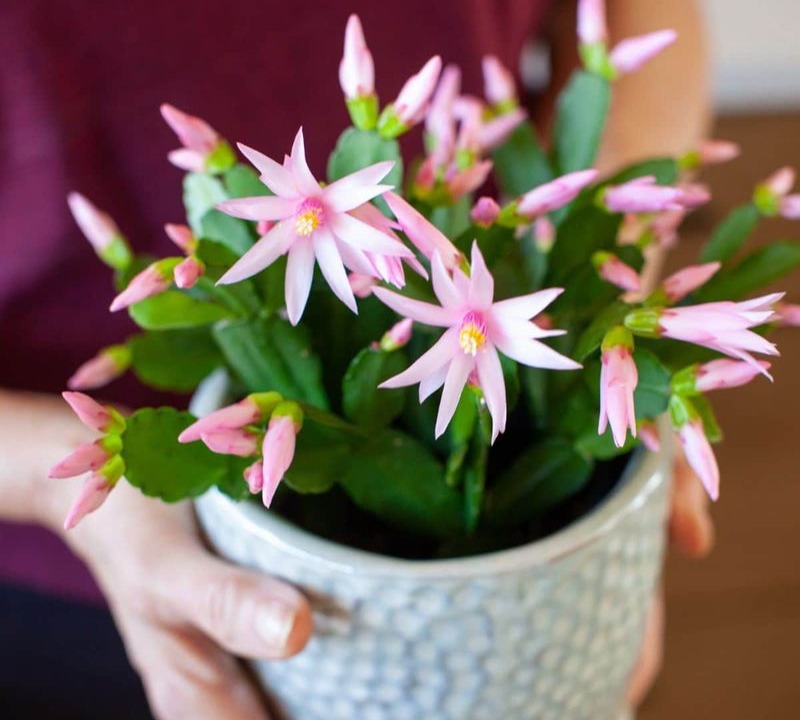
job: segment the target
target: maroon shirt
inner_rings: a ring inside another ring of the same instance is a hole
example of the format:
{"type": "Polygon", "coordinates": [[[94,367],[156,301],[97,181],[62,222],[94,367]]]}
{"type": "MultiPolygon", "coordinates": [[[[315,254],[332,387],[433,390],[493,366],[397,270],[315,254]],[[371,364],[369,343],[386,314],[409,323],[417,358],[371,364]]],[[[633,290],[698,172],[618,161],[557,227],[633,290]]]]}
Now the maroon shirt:
{"type": "MultiPolygon", "coordinates": [[[[109,271],[95,257],[68,214],[65,197],[70,189],[82,192],[113,216],[137,250],[174,254],[162,230],[164,222],[181,222],[180,172],[165,163],[165,154],[179,145],[157,112],[162,101],[204,118],[231,141],[242,141],[275,158],[286,152],[299,125],[304,126],[310,166],[320,175],[337,136],[348,122],[336,76],[347,14],[358,12],[376,63],[376,87],[384,102],[394,97],[406,78],[434,53],[463,67],[466,90],[481,94],[480,57],[493,52],[515,69],[523,43],[542,24],[551,0],[404,0],[400,3],[365,0],[298,2],[291,0],[227,0],[223,3],[194,0],[143,0],[133,3],[78,0],[3,0],[0,4],[0,344],[0,386],[51,392],[61,391],[70,372],[102,346],[119,341],[133,330],[124,312],[111,317],[106,309],[112,296],[109,271]]],[[[0,525],[0,576],[83,597],[96,595],[87,573],[56,538],[36,529],[0,525]]],[[[105,397],[138,406],[149,396],[126,379],[103,391],[105,397]]]]}

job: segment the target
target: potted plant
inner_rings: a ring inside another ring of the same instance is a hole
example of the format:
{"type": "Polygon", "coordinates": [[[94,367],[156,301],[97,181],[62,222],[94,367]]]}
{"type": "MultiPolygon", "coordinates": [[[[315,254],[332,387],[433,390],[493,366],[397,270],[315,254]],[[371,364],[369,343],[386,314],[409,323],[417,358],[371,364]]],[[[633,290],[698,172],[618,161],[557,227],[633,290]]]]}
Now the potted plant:
{"type": "Polygon", "coordinates": [[[740,257],[740,250],[761,216],[798,214],[791,170],[778,171],[716,230],[702,249],[701,263],[669,276],[655,289],[643,288],[640,272],[648,253],[673,242],[684,216],[709,198],[705,189],[689,182],[690,172],[737,154],[730,144],[710,142],[680,158],[654,158],[603,178],[592,167],[604,127],[612,84],[673,42],[669,30],[629,40],[609,51],[596,4],[582,2],[579,31],[584,64],[560,95],[551,152],[545,153],[517,100],[512,78],[493,57],[484,62],[487,103],[461,94],[459,71],[433,57],[381,111],[375,91],[372,60],[356,16],[348,24],[339,75],[353,125],[342,134],[329,160],[325,183],[309,168],[301,129],[283,163],[240,145],[250,165],[239,163],[232,147],[204,121],[164,105],[162,113],[183,144],[169,159],[187,172],[182,190],[189,224],[165,226],[182,255],[158,260],[136,256],[112,220],[77,193],[69,198],[73,214],[103,261],[116,271],[112,312],[126,308],[141,332],[101,352],[75,372],[65,397],[82,419],[102,435],[53,468],[54,477],[90,473],[66,522],[69,528],[100,506],[120,478],[167,503],[193,497],[209,540],[223,556],[286,577],[308,593],[315,608],[316,634],[306,651],[292,661],[257,665],[271,693],[292,718],[614,718],[624,712],[624,686],[639,649],[647,604],[660,569],[673,431],[712,498],[718,496],[719,474],[711,446],[721,435],[705,393],[768,375],[769,364],[752,356],[778,353],[764,334],[795,311],[776,294],[749,299],[760,287],[800,264],[800,246],[784,241],[740,257]],[[138,409],[127,416],[76,391],[101,387],[129,369],[151,387],[195,395],[189,412],[170,407],[138,409]],[[425,120],[425,156],[405,169],[396,138],[425,120]],[[503,202],[475,193],[492,174],[503,202]]]}

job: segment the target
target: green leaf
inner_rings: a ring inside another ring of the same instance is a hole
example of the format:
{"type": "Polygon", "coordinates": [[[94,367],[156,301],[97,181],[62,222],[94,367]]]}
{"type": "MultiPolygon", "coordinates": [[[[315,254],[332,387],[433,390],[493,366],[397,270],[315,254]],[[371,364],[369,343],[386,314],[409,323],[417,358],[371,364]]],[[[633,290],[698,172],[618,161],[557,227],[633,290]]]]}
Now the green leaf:
{"type": "Polygon", "coordinates": [[[582,70],[575,72],[559,98],[554,129],[554,164],[558,175],[589,168],[594,164],[603,131],[605,127],[610,101],[610,86],[607,80],[582,70]]]}
{"type": "Polygon", "coordinates": [[[717,443],[723,440],[723,435],[710,402],[704,395],[698,395],[692,397],[690,401],[692,406],[698,413],[703,424],[703,429],[708,440],[712,443],[717,443]]]}
{"type": "Polygon", "coordinates": [[[355,453],[341,481],[341,485],[355,503],[365,510],[375,515],[388,524],[413,533],[444,539],[450,538],[463,532],[463,506],[460,494],[445,484],[441,466],[424,446],[403,433],[385,430],[355,453]]]}
{"type": "Polygon", "coordinates": [[[558,438],[550,438],[524,452],[509,469],[500,476],[496,484],[487,495],[485,517],[487,524],[494,526],[517,526],[545,512],[580,490],[591,477],[593,466],[592,462],[578,453],[569,442],[558,438]]]}
{"type": "Polygon", "coordinates": [[[702,249],[701,260],[705,263],[714,261],[725,262],[735,255],[747,240],[755,229],[760,218],[760,212],[754,203],[748,203],[732,211],[725,220],[717,226],[711,237],[702,249]]]}
{"type": "Polygon", "coordinates": [[[138,254],[133,257],[129,265],[123,270],[117,270],[114,274],[114,288],[118,293],[125,289],[134,277],[154,262],[158,260],[155,256],[138,254]]]}
{"type": "Polygon", "coordinates": [[[604,336],[612,327],[622,324],[624,318],[631,309],[629,305],[621,301],[615,301],[599,313],[578,339],[573,356],[578,362],[582,362],[600,348],[604,336]]]}
{"type": "Polygon", "coordinates": [[[206,271],[201,281],[209,281],[209,283],[199,282],[197,287],[201,287],[212,296],[239,309],[241,314],[250,314],[259,312],[262,308],[262,303],[253,286],[253,282],[248,279],[228,285],[214,285],[238,259],[238,255],[226,245],[212,240],[200,239],[195,254],[205,265],[206,271]]]}
{"type": "Polygon", "coordinates": [[[210,324],[226,318],[231,317],[232,313],[227,309],[215,303],[201,300],[179,291],[168,291],[131,305],[129,313],[133,320],[142,328],[148,330],[166,330],[187,328],[210,324]]]}
{"type": "Polygon", "coordinates": [[[307,414],[301,431],[297,436],[295,457],[284,481],[286,485],[296,492],[304,494],[317,494],[327,492],[342,476],[347,465],[351,460],[356,443],[363,440],[340,424],[324,422],[322,414],[307,414]]]}
{"type": "Polygon", "coordinates": [[[234,198],[263,196],[272,194],[267,186],[262,183],[258,175],[251,167],[241,164],[237,164],[224,173],[224,182],[227,193],[230,198],[234,198]]]}
{"type": "Polygon", "coordinates": [[[395,165],[382,183],[393,185],[396,191],[401,191],[402,185],[403,165],[399,147],[397,141],[383,138],[374,131],[365,131],[350,127],[340,137],[328,163],[328,177],[331,182],[373,164],[388,160],[394,161],[395,165]]]}
{"type": "Polygon", "coordinates": [[[123,439],[122,457],[125,463],[125,477],[130,484],[138,488],[146,495],[159,498],[168,503],[200,495],[214,485],[224,483],[232,467],[230,457],[213,453],[201,442],[182,444],[178,442],[177,436],[196,419],[191,414],[166,407],[162,408],[145,408],[137,411],[127,418],[123,439]]]}
{"type": "Polygon", "coordinates": [[[671,374],[667,368],[662,364],[657,356],[648,350],[637,348],[633,355],[637,368],[639,380],[634,395],[634,401],[636,417],[640,419],[657,417],[666,411],[669,399],[671,374]]]}
{"type": "Polygon", "coordinates": [[[711,280],[696,293],[697,298],[703,302],[723,300],[736,300],[755,293],[770,283],[780,278],[800,265],[800,242],[792,241],[782,241],[773,243],[749,254],[733,268],[726,268],[717,273],[711,280]]]}
{"type": "Polygon", "coordinates": [[[224,364],[224,359],[207,328],[194,328],[183,330],[170,330],[146,333],[132,337],[127,341],[132,353],[132,368],[138,379],[145,384],[157,389],[178,392],[192,392],[202,380],[214,370],[224,364]]]}
{"type": "Polygon", "coordinates": [[[628,434],[622,447],[616,447],[610,427],[600,436],[596,426],[586,431],[576,440],[575,445],[577,451],[586,456],[600,461],[609,460],[621,455],[629,453],[636,447],[638,442],[628,434]]]}
{"type": "Polygon", "coordinates": [[[201,173],[189,173],[184,176],[183,187],[183,200],[188,222],[195,236],[200,238],[203,234],[202,227],[202,218],[218,204],[228,198],[221,181],[207,174],[201,173]]]}
{"type": "Polygon", "coordinates": [[[330,407],[322,383],[322,367],[319,359],[312,351],[307,329],[303,327],[295,327],[280,318],[274,316],[269,318],[260,318],[226,322],[215,325],[214,336],[228,363],[250,392],[275,390],[289,399],[304,401],[323,409],[330,407]]]}
{"type": "Polygon", "coordinates": [[[254,235],[251,225],[246,221],[230,216],[215,209],[210,209],[202,217],[200,221],[200,230],[199,237],[218,242],[230,249],[235,255],[237,259],[253,246],[254,235]]]}
{"type": "Polygon", "coordinates": [[[554,176],[552,167],[537,138],[535,129],[531,123],[526,121],[520,124],[502,145],[493,152],[494,169],[502,192],[509,197],[516,197],[535,187],[551,180],[554,176]]]}
{"type": "Polygon", "coordinates": [[[603,182],[604,185],[615,185],[622,184],[641,177],[654,176],[658,185],[673,185],[679,178],[679,166],[674,158],[652,158],[631,165],[623,169],[603,182]]]}
{"type": "Polygon", "coordinates": [[[407,360],[403,352],[388,352],[365,347],[351,362],[343,378],[342,399],[344,415],[358,425],[376,430],[388,425],[403,412],[406,394],[403,389],[379,389],[378,385],[385,380],[403,371],[407,365],[407,360]]]}

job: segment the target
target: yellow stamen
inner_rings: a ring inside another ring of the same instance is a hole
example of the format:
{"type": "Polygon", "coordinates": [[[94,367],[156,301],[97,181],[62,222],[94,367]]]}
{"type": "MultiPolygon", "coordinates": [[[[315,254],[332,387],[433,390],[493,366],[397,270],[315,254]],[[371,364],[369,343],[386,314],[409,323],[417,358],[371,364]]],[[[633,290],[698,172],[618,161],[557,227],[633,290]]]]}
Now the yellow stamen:
{"type": "Polygon", "coordinates": [[[320,208],[311,207],[296,216],[295,223],[295,230],[296,234],[305,237],[312,235],[314,231],[318,228],[321,223],[321,216],[322,212],[320,208]]]}
{"type": "Polygon", "coordinates": [[[470,321],[465,323],[462,327],[459,334],[459,344],[465,353],[474,356],[485,345],[487,338],[484,327],[474,322],[470,321]]]}

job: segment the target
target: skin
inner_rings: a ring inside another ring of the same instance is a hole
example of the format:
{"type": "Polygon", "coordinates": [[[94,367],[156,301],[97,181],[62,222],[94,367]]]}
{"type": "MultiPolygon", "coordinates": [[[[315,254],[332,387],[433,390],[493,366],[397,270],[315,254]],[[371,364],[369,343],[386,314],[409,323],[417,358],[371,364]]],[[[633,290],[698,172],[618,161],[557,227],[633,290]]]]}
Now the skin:
{"type": "MultiPolygon", "coordinates": [[[[47,480],[47,469],[91,436],[59,398],[0,390],[0,519],[38,523],[60,534],[91,569],[105,593],[134,668],[140,673],[155,716],[160,720],[196,719],[267,720],[261,701],[232,655],[279,659],[300,652],[313,632],[309,603],[287,584],[229,565],[210,554],[202,544],[188,503],[168,506],[144,497],[121,481],[101,510],[68,534],[60,528],[82,479],[47,480]],[[265,617],[294,617],[284,643],[273,635],[262,639],[255,630],[265,617]]],[[[678,0],[662,3],[643,3],[638,0],[608,0],[612,40],[670,26],[682,36],[674,48],[616,86],[607,138],[598,163],[603,170],[648,156],[681,153],[693,147],[704,134],[708,124],[706,49],[697,1],[678,0]]],[[[706,494],[682,460],[676,468],[669,533],[675,547],[698,558],[708,553],[714,541],[706,494]]],[[[628,697],[633,705],[639,704],[659,671],[662,649],[663,599],[655,598],[640,661],[631,679],[628,697]]],[[[553,26],[555,88],[576,64],[574,52],[574,3],[563,3],[553,26]]]]}

